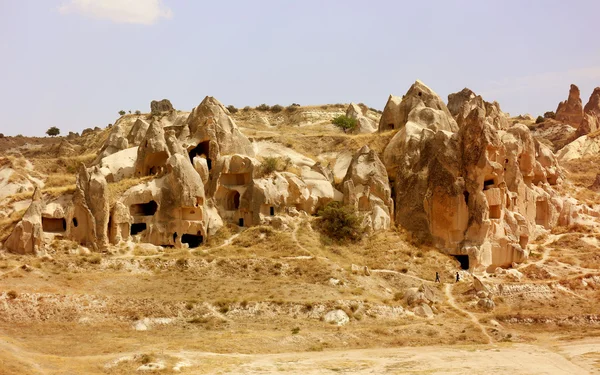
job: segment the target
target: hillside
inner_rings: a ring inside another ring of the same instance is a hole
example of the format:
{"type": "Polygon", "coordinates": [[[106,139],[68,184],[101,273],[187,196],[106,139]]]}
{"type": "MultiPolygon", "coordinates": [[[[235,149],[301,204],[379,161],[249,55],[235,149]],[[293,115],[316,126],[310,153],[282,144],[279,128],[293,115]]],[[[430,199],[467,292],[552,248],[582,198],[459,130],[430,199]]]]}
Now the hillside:
{"type": "Polygon", "coordinates": [[[273,109],[227,107],[208,96],[191,112],[177,111],[167,100],[152,103],[150,113],[123,115],[111,127],[55,138],[3,137],[0,145],[0,373],[56,374],[71,373],[128,374],[146,369],[166,373],[366,373],[375,368],[382,374],[406,371],[460,373],[465,356],[486,364],[491,374],[559,373],[600,373],[600,205],[600,193],[594,189],[598,152],[592,147],[581,149],[597,137],[593,131],[559,146],[542,128],[565,128],[560,116],[536,127],[533,120],[506,116],[497,103],[488,103],[467,88],[444,101],[418,80],[402,97],[390,96],[383,113],[358,105],[291,106],[273,109]],[[323,210],[337,203],[351,208],[364,235],[358,240],[336,240],[337,233],[324,233],[323,210]],[[345,132],[331,123],[341,114],[355,120],[356,126],[345,132]]]}

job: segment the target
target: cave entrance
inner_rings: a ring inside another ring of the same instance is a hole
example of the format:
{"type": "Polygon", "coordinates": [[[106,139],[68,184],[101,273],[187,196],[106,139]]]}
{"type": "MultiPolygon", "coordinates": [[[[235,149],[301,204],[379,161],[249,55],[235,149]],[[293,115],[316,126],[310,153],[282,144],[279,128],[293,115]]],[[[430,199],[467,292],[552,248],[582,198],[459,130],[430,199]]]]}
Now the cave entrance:
{"type": "Polygon", "coordinates": [[[189,248],[195,248],[201,245],[203,241],[203,237],[202,235],[184,234],[183,234],[181,238],[181,242],[184,243],[188,244],[189,248]]]}
{"type": "Polygon", "coordinates": [[[231,211],[239,209],[240,203],[240,193],[237,191],[233,190],[228,193],[226,197],[225,208],[226,210],[231,211]]]}
{"type": "Polygon", "coordinates": [[[133,223],[131,226],[130,233],[131,235],[135,235],[147,229],[147,227],[146,223],[133,223]]]}
{"type": "Polygon", "coordinates": [[[388,128],[389,130],[393,130],[394,129],[394,125],[395,124],[392,123],[388,124],[388,128]]]}
{"type": "Polygon", "coordinates": [[[270,216],[274,216],[275,214],[275,208],[271,206],[270,209],[270,216]]]}
{"type": "Polygon", "coordinates": [[[193,160],[195,156],[204,156],[206,159],[208,170],[211,170],[212,166],[212,161],[209,156],[210,146],[210,141],[206,141],[199,143],[196,147],[189,151],[189,157],[192,164],[193,164],[193,160]]]}
{"type": "Polygon", "coordinates": [[[150,201],[150,202],[142,204],[135,204],[130,206],[130,214],[133,216],[152,216],[156,213],[158,206],[156,202],[154,201],[150,201]]]}
{"type": "Polygon", "coordinates": [[[493,187],[494,187],[495,183],[493,179],[489,179],[484,181],[484,186],[483,190],[487,190],[493,187]]]}
{"type": "Polygon", "coordinates": [[[245,226],[244,225],[244,220],[243,218],[239,218],[238,225],[241,227],[245,226]]]}
{"type": "Polygon", "coordinates": [[[501,206],[499,205],[493,205],[489,206],[489,218],[492,219],[500,219],[501,217],[501,206]]]}
{"type": "Polygon", "coordinates": [[[57,233],[61,233],[65,231],[66,231],[66,220],[63,218],[50,218],[42,217],[42,224],[43,230],[44,232],[57,233]]]}
{"type": "Polygon", "coordinates": [[[470,269],[469,268],[469,256],[467,255],[453,255],[454,258],[459,261],[461,269],[466,270],[470,269]]]}

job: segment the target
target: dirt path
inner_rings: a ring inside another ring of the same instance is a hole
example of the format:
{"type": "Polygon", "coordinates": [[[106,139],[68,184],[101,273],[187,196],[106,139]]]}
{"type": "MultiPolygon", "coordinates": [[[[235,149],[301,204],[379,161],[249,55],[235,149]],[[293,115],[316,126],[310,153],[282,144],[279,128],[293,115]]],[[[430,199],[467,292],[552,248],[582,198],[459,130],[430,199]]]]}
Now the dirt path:
{"type": "Polygon", "coordinates": [[[489,334],[484,326],[482,325],[474,314],[461,308],[456,304],[452,291],[454,284],[445,284],[444,289],[445,294],[450,305],[452,307],[456,310],[465,315],[472,321],[474,325],[478,327],[487,339],[489,345],[494,341],[489,334]]]}
{"type": "Polygon", "coordinates": [[[374,269],[370,271],[373,273],[390,273],[404,277],[409,278],[430,284],[434,284],[434,282],[430,280],[423,279],[417,276],[410,275],[396,271],[392,270],[382,269],[374,269]]]}

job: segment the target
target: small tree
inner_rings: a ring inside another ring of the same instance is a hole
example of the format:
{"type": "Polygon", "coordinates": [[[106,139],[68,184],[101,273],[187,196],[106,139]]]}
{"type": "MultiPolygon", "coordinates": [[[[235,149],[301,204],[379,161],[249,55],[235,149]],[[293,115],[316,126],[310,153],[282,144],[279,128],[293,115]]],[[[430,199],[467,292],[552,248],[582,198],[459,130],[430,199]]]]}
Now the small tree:
{"type": "Polygon", "coordinates": [[[47,130],[46,134],[53,137],[60,134],[60,130],[56,127],[52,127],[47,130]]]}
{"type": "Polygon", "coordinates": [[[540,116],[538,116],[535,122],[537,124],[544,122],[544,117],[540,116]]]}
{"type": "Polygon", "coordinates": [[[141,111],[140,110],[136,110],[135,113],[135,115],[141,115],[141,111]]]}
{"type": "Polygon", "coordinates": [[[548,111],[544,113],[544,118],[555,119],[556,115],[554,111],[548,111]]]}
{"type": "Polygon", "coordinates": [[[334,201],[327,204],[324,209],[319,211],[320,221],[320,229],[323,234],[332,239],[339,242],[350,241],[356,241],[360,240],[364,232],[361,226],[359,217],[356,213],[354,208],[350,206],[345,206],[340,202],[334,201]]]}
{"type": "Polygon", "coordinates": [[[123,116],[127,113],[123,110],[121,110],[117,113],[119,113],[119,115],[123,116]]]}
{"type": "Polygon", "coordinates": [[[341,128],[345,132],[347,132],[347,130],[351,130],[355,128],[357,123],[356,119],[342,115],[336,117],[332,120],[332,124],[333,124],[341,128]]]}
{"type": "Polygon", "coordinates": [[[256,107],[256,109],[262,111],[266,111],[270,110],[270,106],[264,103],[256,107]]]}
{"type": "Polygon", "coordinates": [[[281,112],[283,109],[284,108],[280,105],[276,104],[272,106],[270,110],[272,111],[270,112],[276,113],[281,112]]]}
{"type": "Polygon", "coordinates": [[[235,106],[231,105],[229,105],[226,107],[228,111],[232,114],[234,114],[238,112],[238,110],[235,106]]]}

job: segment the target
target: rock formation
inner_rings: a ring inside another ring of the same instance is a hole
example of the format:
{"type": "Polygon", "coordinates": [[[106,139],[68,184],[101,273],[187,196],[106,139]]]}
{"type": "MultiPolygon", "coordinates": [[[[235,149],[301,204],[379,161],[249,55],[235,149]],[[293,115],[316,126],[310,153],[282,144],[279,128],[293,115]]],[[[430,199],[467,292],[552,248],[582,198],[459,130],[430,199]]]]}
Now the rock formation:
{"type": "MultiPolygon", "coordinates": [[[[451,99],[453,110],[460,109],[458,113],[460,128],[457,132],[424,123],[408,122],[391,140],[385,150],[383,160],[395,190],[396,222],[410,230],[420,239],[432,242],[450,254],[468,256],[470,267],[493,268],[523,261],[527,256],[527,243],[536,224],[549,228],[559,223],[564,202],[553,189],[552,185],[560,183],[560,171],[551,150],[535,141],[526,126],[518,124],[503,131],[493,119],[498,112],[490,110],[490,106],[464,89],[451,99]]],[[[412,99],[406,103],[413,103],[419,109],[421,103],[412,99]]],[[[449,123],[445,118],[442,123],[449,123]]]]}
{"type": "Polygon", "coordinates": [[[162,112],[166,112],[173,111],[174,109],[171,103],[168,99],[163,99],[159,101],[152,101],[151,104],[151,113],[154,114],[158,114],[162,112]]]}
{"type": "Polygon", "coordinates": [[[355,119],[357,122],[356,128],[354,129],[353,133],[361,134],[366,133],[372,133],[377,131],[377,126],[374,121],[366,116],[365,113],[364,108],[362,108],[358,105],[351,103],[347,109],[346,116],[355,119]]]}
{"type": "Polygon", "coordinates": [[[390,95],[379,124],[379,131],[384,131],[394,129],[401,129],[409,122],[413,122],[429,127],[433,127],[449,131],[457,131],[458,127],[445,104],[432,90],[420,81],[417,80],[400,100],[396,97],[390,95]]]}
{"type": "Polygon", "coordinates": [[[575,85],[571,83],[568,99],[559,103],[556,112],[555,120],[566,123],[576,128],[579,127],[583,119],[583,111],[582,102],[580,96],[580,92],[579,88],[575,85]]]}
{"type": "Polygon", "coordinates": [[[600,129],[600,87],[596,87],[591,95],[589,100],[587,104],[585,105],[583,119],[577,131],[577,135],[580,136],[595,132],[600,129]]]}
{"type": "Polygon", "coordinates": [[[20,221],[15,227],[5,242],[4,246],[11,251],[20,254],[38,254],[42,251],[43,239],[42,216],[42,212],[44,208],[44,204],[40,189],[36,188],[33,195],[31,204],[20,221]]]}
{"type": "Polygon", "coordinates": [[[448,107],[450,112],[460,126],[473,109],[477,108],[481,108],[485,110],[485,117],[487,122],[494,128],[499,130],[503,130],[507,129],[509,125],[507,117],[501,110],[499,105],[496,101],[491,103],[484,100],[468,88],[464,88],[462,91],[448,95],[448,107]]]}
{"type": "Polygon", "coordinates": [[[393,218],[393,202],[391,196],[388,177],[385,167],[375,152],[367,146],[363,146],[354,156],[342,183],[343,187],[344,203],[353,206],[360,212],[365,213],[365,226],[375,230],[384,229],[389,229],[393,218]]]}

